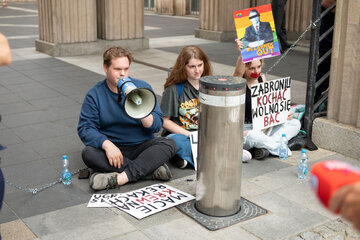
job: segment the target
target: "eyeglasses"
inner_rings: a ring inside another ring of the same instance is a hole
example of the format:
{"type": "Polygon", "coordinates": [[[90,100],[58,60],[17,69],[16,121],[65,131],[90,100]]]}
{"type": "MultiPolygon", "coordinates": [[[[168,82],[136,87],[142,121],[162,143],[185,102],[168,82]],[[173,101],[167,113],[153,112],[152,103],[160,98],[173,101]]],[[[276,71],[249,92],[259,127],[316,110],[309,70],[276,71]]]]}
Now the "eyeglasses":
{"type": "Polygon", "coordinates": [[[257,14],[258,15],[254,15],[250,17],[248,18],[251,19],[261,16],[257,14]]]}

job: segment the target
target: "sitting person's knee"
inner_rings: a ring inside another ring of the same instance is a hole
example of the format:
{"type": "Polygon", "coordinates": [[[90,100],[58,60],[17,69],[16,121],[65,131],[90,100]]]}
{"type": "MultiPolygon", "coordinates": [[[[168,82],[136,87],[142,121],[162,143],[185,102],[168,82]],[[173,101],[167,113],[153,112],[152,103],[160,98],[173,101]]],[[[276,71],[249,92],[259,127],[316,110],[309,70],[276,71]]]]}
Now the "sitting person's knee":
{"type": "Polygon", "coordinates": [[[82,151],[82,157],[83,161],[87,166],[89,162],[92,162],[93,157],[94,159],[94,154],[98,149],[95,148],[90,146],[86,146],[82,151]]]}
{"type": "Polygon", "coordinates": [[[177,150],[177,146],[175,141],[171,138],[167,137],[164,138],[165,143],[169,146],[169,149],[172,154],[172,156],[174,156],[177,150]]]}

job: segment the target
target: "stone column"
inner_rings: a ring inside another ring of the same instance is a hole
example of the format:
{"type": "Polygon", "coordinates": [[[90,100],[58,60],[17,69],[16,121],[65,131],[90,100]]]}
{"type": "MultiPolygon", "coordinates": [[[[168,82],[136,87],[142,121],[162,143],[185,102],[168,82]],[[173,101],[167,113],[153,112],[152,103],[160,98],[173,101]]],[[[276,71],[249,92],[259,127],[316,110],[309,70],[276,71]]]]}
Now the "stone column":
{"type": "Polygon", "coordinates": [[[155,12],[160,14],[175,15],[182,16],[186,15],[190,13],[190,0],[156,0],[155,3],[155,12]]]}
{"type": "Polygon", "coordinates": [[[98,38],[105,40],[104,43],[106,48],[113,45],[117,45],[135,50],[138,49],[149,48],[149,40],[144,37],[144,0],[97,0],[97,9],[98,13],[97,18],[98,28],[98,38]]]}
{"type": "Polygon", "coordinates": [[[36,50],[54,56],[81,55],[92,54],[96,52],[96,42],[97,38],[96,33],[96,0],[38,0],[39,30],[39,39],[35,41],[36,50]]]}
{"type": "Polygon", "coordinates": [[[218,41],[222,42],[229,41],[233,41],[236,37],[236,33],[233,16],[233,12],[238,10],[245,9],[250,7],[250,0],[245,1],[233,0],[200,0],[200,20],[199,28],[195,30],[195,37],[218,41]]]}
{"type": "Polygon", "coordinates": [[[360,21],[358,10],[360,7],[360,0],[353,0],[351,1],[337,1],[333,42],[330,78],[329,94],[327,118],[319,118],[315,119],[313,127],[313,141],[320,147],[335,151],[360,160],[360,151],[359,147],[360,139],[360,83],[359,79],[360,73],[360,47],[357,40],[360,39],[360,21]]]}

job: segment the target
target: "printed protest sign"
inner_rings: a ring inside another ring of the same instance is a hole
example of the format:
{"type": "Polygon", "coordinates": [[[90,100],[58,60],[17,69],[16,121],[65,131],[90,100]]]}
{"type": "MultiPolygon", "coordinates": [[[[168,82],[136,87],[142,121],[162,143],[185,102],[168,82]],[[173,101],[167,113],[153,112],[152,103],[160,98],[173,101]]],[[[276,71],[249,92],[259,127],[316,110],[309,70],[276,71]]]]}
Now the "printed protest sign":
{"type": "Polygon", "coordinates": [[[125,193],[103,194],[93,194],[89,202],[87,207],[114,207],[127,213],[137,218],[137,219],[141,219],[161,211],[194,199],[195,197],[191,195],[169,186],[162,184],[155,184],[150,186],[146,187],[133,191],[125,193]]]}
{"type": "Polygon", "coordinates": [[[260,59],[267,58],[275,56],[280,55],[280,51],[279,46],[278,39],[276,34],[275,25],[271,8],[271,4],[269,4],[237,11],[233,12],[233,15],[238,38],[244,43],[245,47],[241,51],[244,63],[260,59]]]}
{"type": "Polygon", "coordinates": [[[190,141],[191,147],[193,158],[194,166],[196,172],[197,170],[197,158],[198,152],[197,154],[198,144],[198,131],[191,131],[190,134],[190,141]]]}
{"type": "Polygon", "coordinates": [[[255,130],[259,130],[280,124],[286,122],[291,107],[290,90],[290,77],[280,79],[268,81],[252,85],[251,88],[252,117],[254,131],[255,130]]]}

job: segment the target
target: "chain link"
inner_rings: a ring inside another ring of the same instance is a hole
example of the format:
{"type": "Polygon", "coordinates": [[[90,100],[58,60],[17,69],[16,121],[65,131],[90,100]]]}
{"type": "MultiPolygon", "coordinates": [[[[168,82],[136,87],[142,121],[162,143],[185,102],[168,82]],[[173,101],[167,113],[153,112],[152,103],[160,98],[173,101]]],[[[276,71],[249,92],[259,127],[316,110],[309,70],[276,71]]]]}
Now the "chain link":
{"type": "MultiPolygon", "coordinates": [[[[34,195],[59,183],[62,182],[62,178],[60,178],[56,180],[55,181],[45,185],[38,187],[31,188],[25,187],[20,186],[13,183],[5,179],[6,184],[15,188],[19,190],[31,193],[34,195]]],[[[83,168],[85,169],[79,169],[75,171],[70,175],[74,176],[76,175],[82,170],[84,170],[88,168],[83,168]]]]}
{"type": "Polygon", "coordinates": [[[275,66],[277,66],[280,61],[282,61],[282,59],[286,57],[286,56],[297,44],[305,35],[309,30],[319,27],[318,26],[317,24],[320,22],[321,18],[320,16],[315,22],[311,22],[304,32],[300,35],[300,36],[285,52],[267,71],[265,74],[267,75],[275,66]]]}

